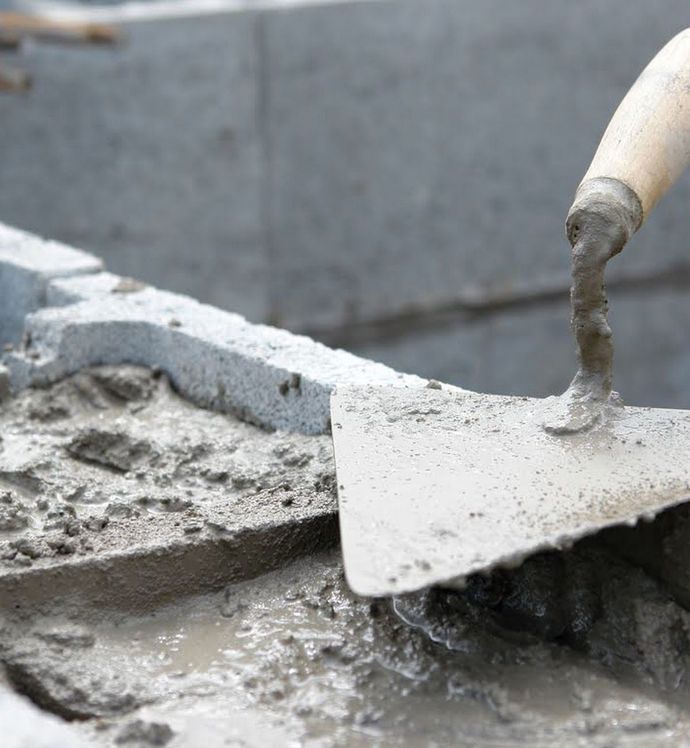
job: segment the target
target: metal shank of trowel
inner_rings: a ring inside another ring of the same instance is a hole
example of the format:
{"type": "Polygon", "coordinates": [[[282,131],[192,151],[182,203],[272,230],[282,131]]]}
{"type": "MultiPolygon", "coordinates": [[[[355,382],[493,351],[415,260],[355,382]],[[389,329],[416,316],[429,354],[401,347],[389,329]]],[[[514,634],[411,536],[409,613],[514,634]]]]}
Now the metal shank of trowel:
{"type": "Polygon", "coordinates": [[[577,396],[606,401],[611,393],[613,348],[611,331],[607,321],[607,301],[604,288],[604,270],[607,262],[621,250],[646,219],[657,202],[679,177],[690,160],[690,29],[686,29],[669,41],[651,61],[625,96],[609,123],[591,164],[577,191],[566,222],[566,232],[572,247],[572,328],[578,344],[579,370],[570,388],[577,396]]]}

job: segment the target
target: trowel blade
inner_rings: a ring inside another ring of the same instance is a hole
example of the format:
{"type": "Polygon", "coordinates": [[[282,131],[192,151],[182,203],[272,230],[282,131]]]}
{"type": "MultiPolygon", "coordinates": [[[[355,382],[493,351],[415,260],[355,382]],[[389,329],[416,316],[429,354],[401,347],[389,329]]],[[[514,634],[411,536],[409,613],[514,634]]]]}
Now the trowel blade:
{"type": "Polygon", "coordinates": [[[553,398],[545,400],[477,394],[451,388],[445,390],[361,387],[339,387],[331,398],[331,410],[338,488],[341,538],[347,580],[355,593],[370,596],[387,596],[446,582],[457,582],[472,573],[515,564],[538,550],[567,547],[575,540],[614,524],[635,524],[639,518],[651,519],[659,511],[690,499],[690,411],[625,407],[586,434],[551,435],[541,427],[553,398]]]}

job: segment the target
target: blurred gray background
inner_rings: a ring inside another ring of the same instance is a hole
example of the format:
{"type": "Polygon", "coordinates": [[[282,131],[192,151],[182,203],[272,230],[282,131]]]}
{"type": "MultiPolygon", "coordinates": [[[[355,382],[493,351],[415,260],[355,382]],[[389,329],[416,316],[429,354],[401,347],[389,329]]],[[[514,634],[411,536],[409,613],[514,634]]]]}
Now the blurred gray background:
{"type": "MultiPolygon", "coordinates": [[[[580,0],[564,4],[543,0],[361,0],[357,2],[230,2],[220,12],[178,12],[174,5],[127,15],[126,6],[84,11],[84,17],[122,23],[125,43],[109,48],[30,43],[6,60],[32,73],[31,92],[0,96],[0,220],[98,253],[112,269],[247,315],[251,320],[285,326],[409,371],[484,391],[544,395],[564,390],[576,366],[568,326],[569,249],[562,230],[567,209],[613,111],[642,68],[665,41],[690,24],[690,5],[684,0],[580,0]]],[[[610,265],[611,319],[617,342],[616,386],[631,403],[690,407],[690,179],[686,176],[670,193],[624,253],[610,265]]]]}

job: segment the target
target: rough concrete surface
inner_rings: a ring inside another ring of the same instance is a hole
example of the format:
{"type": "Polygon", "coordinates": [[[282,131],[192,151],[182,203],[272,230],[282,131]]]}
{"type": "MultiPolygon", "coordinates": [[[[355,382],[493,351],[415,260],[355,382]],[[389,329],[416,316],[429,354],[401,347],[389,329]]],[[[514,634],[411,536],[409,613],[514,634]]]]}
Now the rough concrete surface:
{"type": "Polygon", "coordinates": [[[261,426],[321,434],[330,428],[329,394],[337,383],[368,383],[373,381],[408,386],[423,386],[423,380],[395,372],[389,368],[272,327],[252,325],[243,318],[196,302],[190,298],[150,288],[138,282],[105,273],[88,278],[60,281],[50,299],[68,306],[47,308],[27,317],[24,348],[7,354],[4,360],[11,372],[15,389],[34,383],[49,383],[89,365],[130,363],[161,367],[180,391],[199,405],[237,414],[261,426]]]}
{"type": "Polygon", "coordinates": [[[173,394],[165,376],[147,369],[103,367],[84,371],[45,390],[28,390],[5,404],[0,412],[0,583],[4,605],[45,602],[60,591],[99,599],[104,606],[145,607],[191,586],[212,586],[232,578],[275,566],[291,556],[332,542],[335,535],[332,452],[329,437],[266,432],[226,415],[200,410],[173,394]],[[128,576],[134,568],[146,584],[132,587],[128,576]]]}
{"type": "MultiPolygon", "coordinates": [[[[4,357],[21,392],[0,397],[0,655],[7,685],[68,724],[30,717],[32,748],[51,726],[63,734],[48,745],[78,745],[75,733],[90,745],[188,747],[234,745],[377,746],[476,745],[593,746],[682,746],[688,731],[688,695],[690,576],[687,506],[671,510],[645,526],[611,530],[566,552],[537,555],[512,572],[497,570],[489,577],[470,577],[465,592],[432,590],[391,601],[355,598],[344,583],[338,550],[320,551],[337,541],[330,437],[265,430],[231,415],[199,409],[181,394],[218,409],[229,402],[243,417],[295,431],[327,429],[328,393],[338,383],[373,381],[421,386],[425,382],[314,343],[106,272],[45,281],[39,302],[48,306],[28,317],[23,342],[4,357]],[[133,360],[161,368],[95,365],[133,360]],[[229,385],[228,401],[218,401],[219,381],[229,385]]],[[[4,726],[26,710],[25,702],[1,697],[0,723],[4,726]]],[[[14,251],[8,276],[19,273],[14,251]]]]}
{"type": "MultiPolygon", "coordinates": [[[[39,745],[80,745],[76,737],[93,746],[257,746],[550,746],[681,746],[689,729],[687,672],[690,665],[690,585],[687,506],[672,509],[645,526],[607,531],[566,551],[537,554],[516,569],[469,577],[464,591],[433,589],[389,600],[356,598],[346,587],[338,550],[320,551],[336,542],[333,462],[329,437],[264,431],[228,415],[201,410],[172,392],[164,374],[139,367],[96,367],[44,388],[29,388],[0,405],[0,660],[7,684],[45,711],[72,723],[31,718],[27,745],[16,725],[11,748],[39,745]]],[[[13,697],[1,697],[0,720],[14,719],[28,708],[13,697]]]]}
{"type": "Polygon", "coordinates": [[[344,583],[337,552],[313,556],[260,578],[233,584],[214,594],[192,594],[146,615],[122,616],[58,601],[42,614],[5,615],[0,640],[0,655],[12,684],[53,713],[87,717],[73,725],[96,745],[166,745],[172,748],[231,745],[256,746],[536,746],[683,746],[687,729],[688,614],[673,602],[654,579],[600,546],[538,557],[516,572],[475,579],[465,593],[435,590],[379,602],[353,597],[344,583]]]}
{"type": "Polygon", "coordinates": [[[45,305],[47,301],[47,287],[51,279],[95,273],[102,269],[102,262],[94,256],[53,241],[44,241],[35,236],[0,223],[0,345],[18,341],[22,335],[26,315],[45,305]]]}

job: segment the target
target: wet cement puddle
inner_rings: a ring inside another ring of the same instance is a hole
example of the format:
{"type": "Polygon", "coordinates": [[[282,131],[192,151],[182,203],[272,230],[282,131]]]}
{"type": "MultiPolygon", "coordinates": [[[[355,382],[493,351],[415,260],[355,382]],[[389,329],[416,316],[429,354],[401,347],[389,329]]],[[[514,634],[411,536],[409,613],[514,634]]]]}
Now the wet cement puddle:
{"type": "MultiPolygon", "coordinates": [[[[690,511],[683,506],[638,529],[607,533],[563,553],[539,554],[514,571],[472,578],[464,592],[433,590],[384,601],[353,597],[345,584],[338,550],[308,556],[262,576],[201,595],[193,582],[167,606],[150,602],[162,577],[130,577],[127,583],[142,589],[139,612],[77,596],[44,595],[35,609],[0,611],[0,656],[10,684],[45,709],[68,720],[95,745],[168,746],[182,748],[229,746],[585,746],[679,746],[690,732],[688,672],[690,653],[688,559],[690,511]]],[[[26,393],[0,413],[5,447],[0,452],[0,475],[5,493],[0,568],[7,577],[26,570],[40,575],[74,557],[99,564],[102,552],[122,548],[142,526],[175,543],[187,542],[186,523],[207,528],[231,520],[229,505],[242,521],[253,511],[286,512],[303,497],[332,499],[332,462],[328,439],[268,434],[224,415],[210,414],[183,402],[149,371],[110,368],[80,375],[47,391],[26,393]],[[180,520],[159,524],[168,514],[180,520]],[[167,505],[180,498],[186,507],[167,505]]],[[[105,585],[122,573],[114,562],[105,585]]]]}
{"type": "Polygon", "coordinates": [[[165,744],[143,737],[136,745],[341,746],[677,745],[688,729],[685,688],[660,686],[661,672],[652,675],[615,648],[640,642],[608,640],[608,661],[591,646],[588,654],[528,632],[506,628],[490,609],[457,592],[431,591],[390,601],[369,601],[352,597],[344,581],[337,551],[302,560],[255,580],[229,586],[224,592],[191,598],[142,617],[74,624],[61,617],[35,620],[30,631],[22,630],[6,658],[39,680],[60,682],[48,686],[70,708],[100,711],[101,716],[82,723],[82,730],[99,744],[108,744],[135,728],[169,730],[165,744]],[[84,683],[85,673],[91,688],[101,692],[101,702],[89,706],[84,683]]]}

